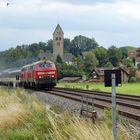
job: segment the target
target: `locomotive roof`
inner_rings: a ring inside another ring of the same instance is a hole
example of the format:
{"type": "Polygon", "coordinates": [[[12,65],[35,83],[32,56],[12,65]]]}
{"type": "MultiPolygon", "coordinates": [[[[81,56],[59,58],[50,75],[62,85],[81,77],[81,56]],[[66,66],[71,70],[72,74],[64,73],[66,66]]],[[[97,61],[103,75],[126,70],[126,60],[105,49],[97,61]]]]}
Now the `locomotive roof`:
{"type": "Polygon", "coordinates": [[[9,73],[14,73],[22,71],[21,70],[21,68],[9,68],[11,69],[7,69],[1,72],[0,74],[9,73]]]}
{"type": "Polygon", "coordinates": [[[21,72],[21,69],[17,69],[17,70],[10,71],[9,73],[17,73],[21,72]]]}
{"type": "Polygon", "coordinates": [[[34,62],[30,64],[24,66],[21,68],[24,68],[38,64],[42,62],[47,62],[54,63],[52,61],[48,60],[39,60],[41,61],[34,62]]]}

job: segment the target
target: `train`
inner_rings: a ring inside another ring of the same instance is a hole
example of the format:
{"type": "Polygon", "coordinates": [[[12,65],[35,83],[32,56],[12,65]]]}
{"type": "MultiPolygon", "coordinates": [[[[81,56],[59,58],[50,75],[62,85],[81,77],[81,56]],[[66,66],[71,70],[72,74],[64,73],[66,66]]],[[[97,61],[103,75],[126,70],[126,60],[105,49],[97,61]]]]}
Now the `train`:
{"type": "Polygon", "coordinates": [[[47,89],[51,89],[55,87],[56,85],[57,78],[57,74],[56,65],[55,66],[54,62],[46,60],[41,60],[24,66],[18,69],[9,69],[5,70],[0,73],[0,85],[3,85],[16,87],[18,86],[26,88],[44,89],[47,88],[47,89]]]}

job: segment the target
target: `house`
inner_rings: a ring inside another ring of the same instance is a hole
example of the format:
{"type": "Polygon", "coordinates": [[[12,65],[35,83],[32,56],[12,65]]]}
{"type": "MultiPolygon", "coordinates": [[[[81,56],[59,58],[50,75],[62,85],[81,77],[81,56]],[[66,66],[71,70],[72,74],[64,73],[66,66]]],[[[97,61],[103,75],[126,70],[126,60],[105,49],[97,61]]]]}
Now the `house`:
{"type": "Polygon", "coordinates": [[[93,69],[91,73],[89,75],[91,78],[93,82],[104,82],[104,71],[107,70],[116,70],[120,69],[121,71],[121,76],[122,82],[128,82],[129,78],[129,72],[123,68],[119,67],[114,67],[116,68],[97,68],[93,69]]]}
{"type": "Polygon", "coordinates": [[[72,64],[73,58],[74,56],[70,53],[64,53],[63,60],[65,62],[68,64],[72,64]]]}
{"type": "Polygon", "coordinates": [[[136,57],[135,60],[135,68],[136,66],[139,70],[140,68],[140,57],[136,57]]]}
{"type": "Polygon", "coordinates": [[[140,70],[136,70],[135,73],[136,78],[140,79],[140,70]]]}
{"type": "Polygon", "coordinates": [[[128,57],[130,57],[135,59],[135,66],[136,68],[140,68],[140,48],[138,48],[128,51],[128,57]]]}
{"type": "Polygon", "coordinates": [[[45,59],[49,60],[53,60],[53,58],[52,53],[48,51],[49,52],[41,53],[39,54],[38,57],[39,60],[45,59]]]}
{"type": "MultiPolygon", "coordinates": [[[[44,59],[53,61],[53,54],[52,53],[48,51],[49,52],[41,53],[39,54],[38,57],[39,60],[43,60],[44,59]]],[[[63,60],[62,61],[68,64],[72,64],[73,58],[74,56],[70,53],[64,53],[63,58],[63,60]]]]}

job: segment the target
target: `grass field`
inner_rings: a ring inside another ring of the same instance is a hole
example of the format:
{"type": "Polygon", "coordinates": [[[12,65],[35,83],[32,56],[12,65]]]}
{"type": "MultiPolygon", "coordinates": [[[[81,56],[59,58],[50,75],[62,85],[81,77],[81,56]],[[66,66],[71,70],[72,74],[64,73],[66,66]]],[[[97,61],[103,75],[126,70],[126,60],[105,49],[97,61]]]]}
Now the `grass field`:
{"type": "MultiPolygon", "coordinates": [[[[88,88],[91,90],[95,90],[104,91],[111,92],[111,87],[106,87],[105,88],[104,83],[58,83],[57,86],[60,87],[65,87],[76,88],[87,89],[87,84],[88,86],[88,88]]],[[[123,93],[127,94],[138,95],[140,96],[140,83],[123,83],[121,87],[117,87],[116,90],[117,93],[123,93]]]]}

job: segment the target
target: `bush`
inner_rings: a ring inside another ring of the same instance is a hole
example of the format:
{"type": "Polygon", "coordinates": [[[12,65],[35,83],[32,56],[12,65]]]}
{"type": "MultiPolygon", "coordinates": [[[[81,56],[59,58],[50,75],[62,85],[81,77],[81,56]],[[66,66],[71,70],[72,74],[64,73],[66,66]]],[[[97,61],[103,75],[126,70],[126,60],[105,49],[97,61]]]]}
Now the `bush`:
{"type": "Polygon", "coordinates": [[[131,83],[135,83],[136,81],[136,77],[131,77],[129,82],[131,83]]]}

